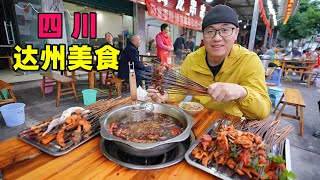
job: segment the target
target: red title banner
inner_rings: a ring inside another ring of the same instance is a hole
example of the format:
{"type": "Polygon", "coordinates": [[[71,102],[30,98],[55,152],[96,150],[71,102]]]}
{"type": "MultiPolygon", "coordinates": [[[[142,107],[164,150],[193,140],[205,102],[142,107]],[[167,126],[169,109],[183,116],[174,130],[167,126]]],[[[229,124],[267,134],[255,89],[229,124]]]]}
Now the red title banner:
{"type": "Polygon", "coordinates": [[[147,7],[149,16],[151,16],[165,22],[172,24],[197,30],[201,30],[202,20],[208,10],[209,11],[212,7],[208,5],[199,0],[177,0],[173,1],[165,0],[146,0],[147,7]]]}

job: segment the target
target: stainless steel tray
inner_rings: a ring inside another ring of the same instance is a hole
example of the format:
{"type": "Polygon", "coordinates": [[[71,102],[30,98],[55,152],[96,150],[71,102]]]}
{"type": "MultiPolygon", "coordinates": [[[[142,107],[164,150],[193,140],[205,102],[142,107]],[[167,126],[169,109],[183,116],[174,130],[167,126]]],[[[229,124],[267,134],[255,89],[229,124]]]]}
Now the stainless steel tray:
{"type": "MultiPolygon", "coordinates": [[[[206,167],[199,163],[191,159],[191,154],[193,150],[201,141],[198,139],[199,140],[195,141],[185,154],[185,158],[188,163],[193,166],[213,175],[222,179],[227,180],[238,180],[249,179],[246,175],[241,176],[240,175],[233,173],[233,172],[230,168],[226,166],[218,165],[218,168],[212,167],[206,167]]],[[[288,171],[291,171],[291,160],[290,147],[290,143],[288,139],[285,139],[285,140],[282,145],[278,144],[272,147],[272,154],[277,155],[279,155],[280,146],[284,145],[283,149],[284,153],[283,151],[284,158],[286,161],[286,167],[288,171]]],[[[216,121],[205,133],[206,134],[211,134],[212,132],[218,124],[216,121]]]]}
{"type": "Polygon", "coordinates": [[[65,149],[63,149],[55,142],[51,142],[46,145],[42,144],[39,142],[34,140],[34,138],[30,138],[27,136],[21,136],[19,132],[18,137],[19,138],[25,142],[33,146],[50,155],[55,156],[60,156],[68,153],[74,149],[78,147],[88,141],[100,133],[100,128],[96,128],[96,130],[91,130],[93,131],[89,138],[81,140],[80,143],[74,145],[74,144],[70,146],[65,149]]]}

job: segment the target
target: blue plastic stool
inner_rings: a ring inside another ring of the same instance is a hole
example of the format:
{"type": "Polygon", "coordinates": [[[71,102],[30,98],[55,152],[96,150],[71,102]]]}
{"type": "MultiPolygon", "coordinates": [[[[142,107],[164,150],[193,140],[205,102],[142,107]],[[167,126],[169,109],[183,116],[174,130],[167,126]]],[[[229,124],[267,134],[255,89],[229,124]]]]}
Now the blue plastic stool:
{"type": "Polygon", "coordinates": [[[284,89],[283,88],[275,87],[268,87],[268,92],[270,99],[272,103],[272,106],[275,107],[277,105],[281,98],[284,92],[284,89]]]}
{"type": "Polygon", "coordinates": [[[281,68],[278,68],[274,70],[271,75],[270,74],[271,79],[266,79],[266,82],[273,83],[275,83],[277,87],[281,82],[282,70],[281,68]]]}

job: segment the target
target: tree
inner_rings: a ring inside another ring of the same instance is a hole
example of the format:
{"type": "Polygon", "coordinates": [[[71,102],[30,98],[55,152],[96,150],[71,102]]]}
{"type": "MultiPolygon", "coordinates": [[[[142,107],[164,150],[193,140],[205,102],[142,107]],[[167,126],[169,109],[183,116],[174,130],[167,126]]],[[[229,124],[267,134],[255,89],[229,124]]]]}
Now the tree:
{"type": "Polygon", "coordinates": [[[320,2],[316,1],[308,0],[302,0],[294,16],[290,17],[287,23],[287,24],[281,26],[280,31],[280,36],[281,38],[286,40],[287,41],[292,41],[309,37],[313,35],[317,32],[320,32],[320,2]]]}

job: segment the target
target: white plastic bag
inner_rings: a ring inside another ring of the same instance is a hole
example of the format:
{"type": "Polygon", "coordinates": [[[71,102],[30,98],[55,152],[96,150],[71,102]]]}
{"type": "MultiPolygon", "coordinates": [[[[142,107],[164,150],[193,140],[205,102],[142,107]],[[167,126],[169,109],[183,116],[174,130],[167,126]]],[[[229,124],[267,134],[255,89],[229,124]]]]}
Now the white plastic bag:
{"type": "Polygon", "coordinates": [[[137,100],[140,101],[146,101],[150,99],[151,98],[147,96],[147,91],[145,90],[140,86],[137,88],[137,100]]]}

